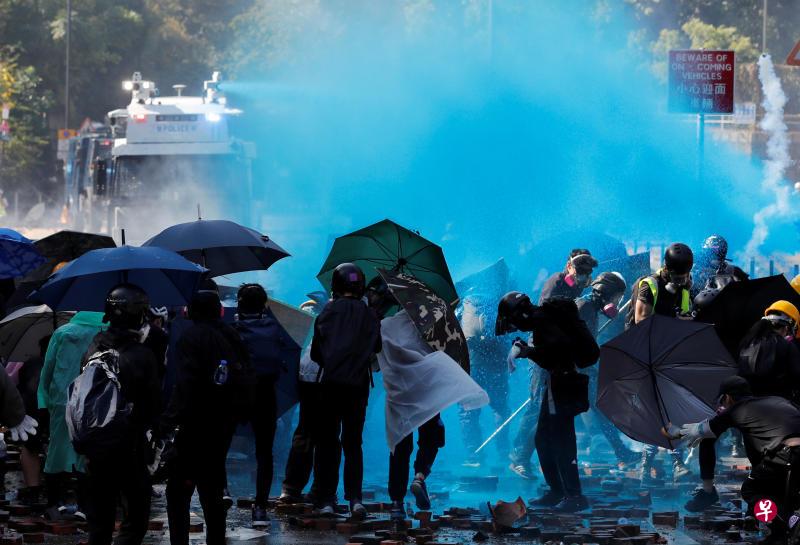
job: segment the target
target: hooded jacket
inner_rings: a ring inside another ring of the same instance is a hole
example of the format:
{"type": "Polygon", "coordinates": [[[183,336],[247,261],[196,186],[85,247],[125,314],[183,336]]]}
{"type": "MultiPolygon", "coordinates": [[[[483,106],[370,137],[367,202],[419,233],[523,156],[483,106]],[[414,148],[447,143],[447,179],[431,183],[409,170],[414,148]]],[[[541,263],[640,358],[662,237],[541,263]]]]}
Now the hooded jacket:
{"type": "Polygon", "coordinates": [[[50,439],[44,469],[45,473],[54,473],[82,471],[84,466],[84,459],[76,453],[72,447],[66,424],[65,413],[69,385],[80,374],[82,358],[93,339],[107,325],[102,322],[103,314],[96,312],[79,312],[66,324],[56,330],[51,338],[45,357],[37,393],[39,408],[47,409],[50,414],[50,439]]]}

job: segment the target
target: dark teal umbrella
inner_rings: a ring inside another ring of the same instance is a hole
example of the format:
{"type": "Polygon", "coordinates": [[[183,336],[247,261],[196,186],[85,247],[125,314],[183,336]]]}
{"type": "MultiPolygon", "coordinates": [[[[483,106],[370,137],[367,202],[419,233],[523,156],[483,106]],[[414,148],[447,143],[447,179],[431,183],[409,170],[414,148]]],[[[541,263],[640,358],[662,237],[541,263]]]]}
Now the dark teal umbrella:
{"type": "Polygon", "coordinates": [[[339,264],[347,262],[354,263],[362,268],[368,281],[377,276],[377,268],[380,268],[413,276],[421,281],[451,306],[458,301],[458,296],[441,247],[414,232],[387,219],[354,232],[337,238],[317,277],[326,289],[330,291],[332,272],[339,264]]]}

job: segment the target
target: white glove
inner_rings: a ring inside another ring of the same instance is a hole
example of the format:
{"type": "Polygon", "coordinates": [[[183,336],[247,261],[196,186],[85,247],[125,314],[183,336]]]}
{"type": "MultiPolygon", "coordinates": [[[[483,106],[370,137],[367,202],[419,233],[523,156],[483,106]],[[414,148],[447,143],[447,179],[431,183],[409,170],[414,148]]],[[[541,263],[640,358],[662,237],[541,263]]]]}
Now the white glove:
{"type": "Polygon", "coordinates": [[[679,428],[680,439],[693,447],[703,439],[709,438],[716,438],[716,435],[711,431],[708,419],[701,422],[689,424],[685,424],[679,428]]]}
{"type": "Polygon", "coordinates": [[[516,370],[516,365],[514,360],[521,357],[521,351],[522,347],[515,341],[510,350],[507,357],[507,363],[509,372],[512,373],[516,370]]]}
{"type": "Polygon", "coordinates": [[[30,436],[34,436],[37,432],[38,422],[33,418],[27,415],[26,414],[21,423],[16,426],[9,428],[9,432],[13,441],[27,441],[30,436]]]}

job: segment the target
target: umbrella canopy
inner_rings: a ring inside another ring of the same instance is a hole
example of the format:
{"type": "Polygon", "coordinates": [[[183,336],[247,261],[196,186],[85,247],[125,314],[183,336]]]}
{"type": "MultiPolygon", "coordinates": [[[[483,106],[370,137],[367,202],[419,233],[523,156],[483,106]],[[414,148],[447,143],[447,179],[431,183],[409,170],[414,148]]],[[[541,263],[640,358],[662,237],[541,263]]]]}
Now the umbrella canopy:
{"type": "Polygon", "coordinates": [[[31,240],[28,239],[16,231],[4,228],[0,228],[0,279],[17,278],[25,275],[29,272],[35,269],[44,263],[45,259],[36,248],[31,240]]]}
{"type": "Polygon", "coordinates": [[[123,246],[118,248],[92,250],[73,261],[55,274],[36,292],[30,296],[43,301],[55,310],[71,310],[104,311],[106,294],[117,284],[127,282],[137,285],[147,292],[152,306],[183,306],[189,301],[207,270],[171,251],[155,247],[144,248],[123,246]]]}
{"type": "Polygon", "coordinates": [[[782,274],[768,277],[727,284],[709,304],[698,312],[696,320],[713,324],[725,345],[734,356],[738,356],[739,343],[751,327],[763,316],[765,309],[777,300],[787,300],[800,309],[800,296],[782,274]]]}
{"type": "Polygon", "coordinates": [[[597,407],[622,431],[634,440],[667,448],[674,448],[673,443],[661,434],[660,430],[670,422],[676,425],[699,421],[714,415],[719,385],[727,377],[736,374],[737,367],[711,325],[655,315],[601,346],[597,407]]]}
{"type": "Polygon", "coordinates": [[[450,306],[429,287],[415,277],[397,272],[378,269],[378,273],[383,277],[392,293],[406,311],[423,338],[433,350],[443,351],[454,360],[468,373],[470,372],[470,360],[466,339],[459,322],[450,306]]]}
{"type": "Polygon", "coordinates": [[[0,323],[0,359],[7,361],[25,362],[40,355],[39,341],[53,333],[54,329],[68,323],[74,313],[70,312],[57,312],[54,321],[52,309],[45,305],[22,308],[5,317],[0,323]]]}
{"type": "Polygon", "coordinates": [[[337,238],[317,277],[326,289],[330,289],[333,270],[341,263],[350,262],[362,268],[368,281],[377,276],[377,267],[389,270],[394,270],[416,277],[450,305],[457,302],[458,296],[441,247],[413,232],[387,219],[349,234],[337,238]]]}
{"type": "Polygon", "coordinates": [[[91,250],[116,247],[114,240],[109,236],[75,231],[63,230],[41,239],[33,243],[36,248],[47,261],[39,267],[25,276],[23,282],[38,282],[43,283],[52,273],[54,268],[60,263],[74,260],[91,250]]]}
{"type": "Polygon", "coordinates": [[[154,246],[174,251],[188,259],[209,269],[211,277],[239,272],[257,270],[266,270],[277,261],[290,255],[267,236],[231,221],[223,220],[200,220],[171,226],[144,243],[145,247],[154,246]]]}

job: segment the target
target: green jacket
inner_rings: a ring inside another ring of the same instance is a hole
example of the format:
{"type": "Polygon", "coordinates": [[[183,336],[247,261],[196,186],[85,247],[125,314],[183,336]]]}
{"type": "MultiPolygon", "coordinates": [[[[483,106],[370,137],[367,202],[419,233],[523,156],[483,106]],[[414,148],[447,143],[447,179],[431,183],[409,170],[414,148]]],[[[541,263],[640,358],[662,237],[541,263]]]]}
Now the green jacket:
{"type": "Polygon", "coordinates": [[[95,335],[106,327],[102,320],[103,314],[95,312],[79,312],[66,324],[55,331],[48,346],[42,370],[37,394],[39,407],[48,409],[50,416],[50,441],[44,469],[46,473],[70,472],[83,469],[83,459],[77,455],[72,447],[65,421],[65,410],[68,398],[68,389],[70,384],[80,373],[81,361],[95,335]]]}

